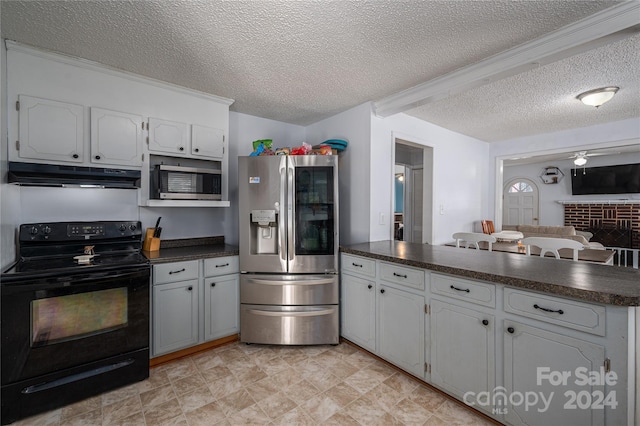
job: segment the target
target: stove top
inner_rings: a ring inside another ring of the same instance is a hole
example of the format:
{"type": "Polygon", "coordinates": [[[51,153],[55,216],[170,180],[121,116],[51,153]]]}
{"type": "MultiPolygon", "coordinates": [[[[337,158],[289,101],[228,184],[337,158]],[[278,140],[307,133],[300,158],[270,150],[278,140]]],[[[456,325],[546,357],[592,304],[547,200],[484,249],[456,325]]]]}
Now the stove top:
{"type": "Polygon", "coordinates": [[[18,280],[27,278],[52,277],[82,273],[92,273],[137,267],[149,267],[149,260],[141,254],[141,240],[142,234],[140,222],[122,221],[102,221],[98,222],[62,222],[20,225],[18,236],[19,242],[19,260],[2,274],[2,283],[14,283],[18,280]],[[88,262],[82,262],[78,257],[88,253],[95,254],[88,262]]]}

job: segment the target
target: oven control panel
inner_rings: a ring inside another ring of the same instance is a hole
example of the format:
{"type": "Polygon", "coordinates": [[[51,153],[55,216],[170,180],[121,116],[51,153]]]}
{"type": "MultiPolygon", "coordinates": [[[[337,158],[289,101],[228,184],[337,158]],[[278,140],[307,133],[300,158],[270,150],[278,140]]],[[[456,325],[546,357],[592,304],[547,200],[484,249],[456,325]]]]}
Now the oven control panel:
{"type": "Polygon", "coordinates": [[[61,222],[26,224],[20,225],[19,234],[20,241],[54,241],[95,240],[128,237],[136,239],[141,238],[142,232],[141,227],[141,223],[136,221],[98,221],[96,222],[61,222]]]}

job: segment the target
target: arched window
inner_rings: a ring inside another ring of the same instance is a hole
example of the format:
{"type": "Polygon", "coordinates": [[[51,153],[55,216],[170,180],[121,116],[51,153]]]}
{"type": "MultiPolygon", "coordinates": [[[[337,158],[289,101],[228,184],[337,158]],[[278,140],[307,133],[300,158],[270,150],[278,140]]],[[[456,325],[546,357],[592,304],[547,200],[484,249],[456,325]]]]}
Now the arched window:
{"type": "Polygon", "coordinates": [[[509,187],[508,192],[509,193],[533,192],[534,191],[532,187],[529,183],[521,181],[516,181],[509,187]]]}

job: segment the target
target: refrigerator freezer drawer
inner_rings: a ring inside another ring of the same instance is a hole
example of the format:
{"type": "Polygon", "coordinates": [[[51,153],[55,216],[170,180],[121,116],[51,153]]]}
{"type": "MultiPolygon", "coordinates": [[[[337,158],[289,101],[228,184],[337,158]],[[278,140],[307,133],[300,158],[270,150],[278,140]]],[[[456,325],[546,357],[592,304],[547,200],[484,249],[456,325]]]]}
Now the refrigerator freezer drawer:
{"type": "Polygon", "coordinates": [[[338,275],[248,275],[242,274],[240,280],[240,303],[271,305],[326,305],[339,303],[339,294],[338,275]]]}
{"type": "Polygon", "coordinates": [[[339,305],[295,306],[241,305],[241,325],[240,340],[245,343],[295,345],[339,344],[339,305]]]}

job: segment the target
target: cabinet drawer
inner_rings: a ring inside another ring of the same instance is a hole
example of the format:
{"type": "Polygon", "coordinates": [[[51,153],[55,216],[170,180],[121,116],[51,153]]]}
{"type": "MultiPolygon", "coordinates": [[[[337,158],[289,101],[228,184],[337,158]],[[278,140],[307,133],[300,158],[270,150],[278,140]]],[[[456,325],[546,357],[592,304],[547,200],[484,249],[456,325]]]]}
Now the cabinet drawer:
{"type": "Polygon", "coordinates": [[[235,273],[239,273],[239,261],[238,256],[228,256],[226,257],[212,258],[204,260],[204,276],[207,277],[231,274],[235,273]]]}
{"type": "Polygon", "coordinates": [[[433,293],[442,295],[456,299],[468,301],[477,304],[489,307],[495,307],[495,285],[487,283],[478,282],[454,278],[436,274],[432,274],[432,283],[431,290],[433,293]]]}
{"type": "Polygon", "coordinates": [[[375,278],[376,274],[375,260],[358,257],[342,254],[342,262],[341,267],[344,272],[352,272],[356,273],[360,275],[365,275],[370,277],[375,278]]]}
{"type": "Polygon", "coordinates": [[[380,262],[380,273],[381,279],[395,283],[401,284],[404,286],[422,290],[425,288],[425,274],[424,270],[400,266],[396,264],[380,262]]]}
{"type": "Polygon", "coordinates": [[[154,284],[158,284],[170,282],[175,282],[198,278],[198,260],[193,260],[194,261],[177,262],[155,265],[153,266],[154,284]]]}
{"type": "Polygon", "coordinates": [[[533,293],[509,288],[504,288],[504,310],[508,312],[577,330],[601,336],[605,336],[605,324],[606,310],[604,306],[533,293]]]}

